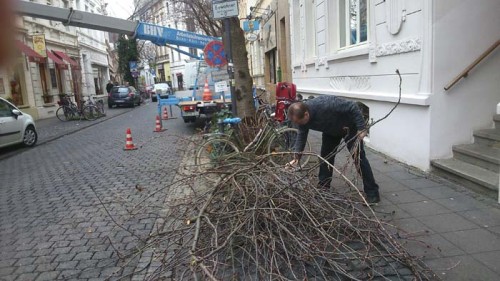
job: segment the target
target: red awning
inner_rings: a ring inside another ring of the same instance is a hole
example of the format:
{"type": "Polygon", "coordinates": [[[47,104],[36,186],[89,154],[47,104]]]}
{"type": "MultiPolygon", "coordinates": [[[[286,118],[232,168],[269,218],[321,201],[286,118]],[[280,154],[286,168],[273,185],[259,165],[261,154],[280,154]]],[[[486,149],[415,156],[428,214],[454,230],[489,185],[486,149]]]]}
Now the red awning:
{"type": "Polygon", "coordinates": [[[65,53],[60,51],[53,51],[57,56],[69,63],[72,67],[73,68],[78,68],[80,67],[78,63],[79,62],[77,62],[71,58],[65,53]]]}
{"type": "Polygon", "coordinates": [[[17,47],[26,55],[27,55],[30,61],[33,62],[43,62],[45,58],[26,45],[22,42],[18,40],[15,41],[17,47]]]}
{"type": "Polygon", "coordinates": [[[47,51],[47,54],[48,56],[59,68],[66,69],[68,68],[67,64],[58,57],[53,53],[52,52],[54,51],[47,51]]]}

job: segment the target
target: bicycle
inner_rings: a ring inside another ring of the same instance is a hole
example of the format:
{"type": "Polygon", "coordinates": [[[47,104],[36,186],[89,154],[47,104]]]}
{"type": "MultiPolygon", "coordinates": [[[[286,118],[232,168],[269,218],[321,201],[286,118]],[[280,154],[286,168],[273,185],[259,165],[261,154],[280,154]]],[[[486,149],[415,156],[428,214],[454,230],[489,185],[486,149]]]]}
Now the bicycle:
{"type": "Polygon", "coordinates": [[[89,96],[88,99],[84,105],[92,105],[97,107],[98,111],[98,118],[105,116],[104,107],[104,101],[101,99],[96,102],[94,101],[93,96],[89,96]]]}
{"type": "Polygon", "coordinates": [[[87,105],[83,104],[79,107],[74,103],[73,103],[69,97],[63,97],[61,101],[58,101],[59,107],[56,112],[56,117],[61,121],[67,121],[74,120],[77,116],[79,121],[83,118],[87,120],[92,121],[97,119],[99,115],[99,110],[97,106],[93,105],[87,105]]]}
{"type": "MultiPolygon", "coordinates": [[[[234,165],[230,160],[238,155],[242,152],[253,152],[256,154],[263,150],[268,156],[269,162],[274,166],[284,166],[294,159],[293,151],[297,136],[298,130],[289,126],[276,122],[269,113],[271,106],[265,105],[261,113],[266,119],[265,125],[259,131],[250,143],[246,145],[241,143],[238,132],[238,126],[242,120],[238,118],[227,118],[218,124],[221,129],[219,133],[205,134],[203,138],[207,139],[200,147],[197,151],[195,157],[195,163],[199,173],[205,174],[208,179],[214,181],[218,179],[218,176],[210,172],[218,171],[223,171],[225,164],[230,165],[234,165]],[[229,125],[231,130],[228,134],[224,130],[229,125]]],[[[301,159],[301,166],[305,166],[308,162],[310,158],[311,146],[307,140],[304,156],[301,159]]]]}

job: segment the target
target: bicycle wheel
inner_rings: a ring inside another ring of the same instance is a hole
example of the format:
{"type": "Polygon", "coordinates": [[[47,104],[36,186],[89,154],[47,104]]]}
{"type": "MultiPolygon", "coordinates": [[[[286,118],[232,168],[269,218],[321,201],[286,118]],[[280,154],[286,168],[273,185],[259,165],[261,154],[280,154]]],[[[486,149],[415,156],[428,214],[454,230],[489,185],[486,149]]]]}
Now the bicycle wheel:
{"type": "Polygon", "coordinates": [[[74,117],[74,112],[67,106],[61,106],[57,109],[56,113],[56,117],[61,121],[68,121],[73,119],[74,117]]]}
{"type": "Polygon", "coordinates": [[[105,116],[104,105],[104,103],[102,102],[98,102],[97,101],[96,106],[98,110],[99,117],[101,117],[105,116]]]}
{"type": "Polygon", "coordinates": [[[239,154],[239,149],[231,141],[224,139],[218,138],[214,138],[209,140],[202,145],[198,150],[196,154],[195,161],[197,168],[198,172],[202,174],[209,180],[213,182],[217,181],[221,176],[215,173],[218,172],[223,171],[225,165],[229,165],[228,160],[229,160],[239,154]]]}
{"type": "Polygon", "coordinates": [[[96,120],[99,116],[99,111],[97,107],[93,105],[88,105],[83,107],[82,114],[85,119],[91,121],[96,120]]]}
{"type": "MultiPolygon", "coordinates": [[[[271,154],[270,161],[273,165],[278,166],[284,166],[288,163],[294,159],[294,154],[286,152],[293,152],[296,141],[298,130],[293,128],[283,128],[285,129],[280,129],[270,138],[268,146],[268,154],[271,154]]],[[[303,155],[300,165],[304,166],[308,163],[310,159],[310,155],[303,155]]],[[[310,144],[307,140],[306,145],[303,153],[311,153],[311,148],[310,144]]]]}

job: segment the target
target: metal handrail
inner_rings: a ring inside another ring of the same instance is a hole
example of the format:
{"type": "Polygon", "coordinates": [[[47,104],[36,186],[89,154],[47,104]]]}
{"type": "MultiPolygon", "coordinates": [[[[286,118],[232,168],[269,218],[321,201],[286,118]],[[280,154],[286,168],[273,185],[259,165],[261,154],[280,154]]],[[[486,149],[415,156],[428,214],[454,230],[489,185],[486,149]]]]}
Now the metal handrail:
{"type": "Polygon", "coordinates": [[[485,58],[497,48],[500,44],[500,40],[497,40],[493,45],[484,52],[483,52],[481,56],[479,57],[465,69],[447,85],[444,88],[446,91],[453,87],[457,82],[463,78],[467,77],[470,71],[476,66],[485,58]]]}

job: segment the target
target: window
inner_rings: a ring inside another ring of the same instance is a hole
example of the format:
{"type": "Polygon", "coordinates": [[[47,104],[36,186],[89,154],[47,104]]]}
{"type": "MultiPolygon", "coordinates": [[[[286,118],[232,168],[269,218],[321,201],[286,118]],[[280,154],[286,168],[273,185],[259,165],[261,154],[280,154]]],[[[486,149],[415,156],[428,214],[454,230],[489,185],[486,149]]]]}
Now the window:
{"type": "Polygon", "coordinates": [[[305,5],[305,24],[305,35],[306,59],[310,59],[316,56],[316,43],[317,45],[316,38],[316,5],[315,1],[311,1],[305,5]]]}
{"type": "Polygon", "coordinates": [[[368,22],[367,15],[367,0],[339,0],[339,47],[341,48],[359,44],[367,41],[367,26],[368,22]]]}
{"type": "Polygon", "coordinates": [[[56,89],[57,87],[57,79],[56,70],[54,68],[50,68],[49,70],[51,79],[52,88],[56,89]]]}
{"type": "Polygon", "coordinates": [[[292,54],[292,58],[293,64],[299,64],[301,53],[302,46],[301,45],[301,36],[302,30],[301,32],[300,15],[300,1],[298,0],[293,0],[293,4],[292,8],[293,12],[292,17],[291,23],[292,22],[294,32],[291,35],[293,39],[292,40],[293,45],[292,54]]]}
{"type": "Polygon", "coordinates": [[[276,49],[273,49],[273,50],[267,53],[266,56],[268,61],[269,71],[269,83],[276,84],[276,49]]]}
{"type": "Polygon", "coordinates": [[[7,103],[1,100],[0,101],[0,117],[11,117],[12,115],[12,110],[13,108],[7,103]]]}

